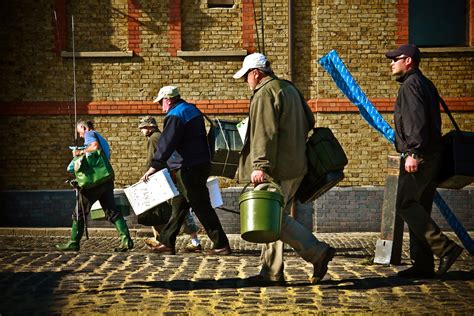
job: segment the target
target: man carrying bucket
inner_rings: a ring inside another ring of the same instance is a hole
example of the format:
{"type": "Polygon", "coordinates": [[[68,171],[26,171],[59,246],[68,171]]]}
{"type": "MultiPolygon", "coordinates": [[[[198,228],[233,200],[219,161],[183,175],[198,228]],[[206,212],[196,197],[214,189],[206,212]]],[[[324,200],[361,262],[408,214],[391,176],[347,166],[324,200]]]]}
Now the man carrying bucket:
{"type": "MultiPolygon", "coordinates": [[[[163,112],[167,113],[164,120],[164,126],[162,134],[158,142],[158,146],[151,162],[151,167],[140,179],[147,182],[150,175],[167,166],[167,162],[175,150],[182,158],[181,165],[176,173],[176,180],[177,188],[190,204],[209,237],[213,243],[213,247],[204,253],[211,255],[227,255],[232,253],[228,239],[223,229],[220,221],[215,211],[212,207],[206,183],[211,169],[210,153],[203,116],[196,106],[181,99],[179,89],[174,86],[165,86],[159,90],[158,96],[154,101],[162,106],[163,112]]],[[[164,253],[175,253],[175,241],[186,215],[186,210],[173,206],[171,218],[159,237],[160,245],[153,250],[164,253]]]]}
{"type": "Polygon", "coordinates": [[[283,215],[281,227],[280,240],[263,245],[261,256],[262,267],[259,275],[248,278],[249,283],[257,285],[279,285],[284,283],[283,264],[283,255],[284,243],[289,244],[304,260],[313,264],[314,270],[310,282],[314,284],[321,280],[327,272],[328,262],[332,260],[336,250],[325,243],[318,241],[312,233],[289,215],[296,192],[307,170],[307,164],[305,152],[307,135],[315,123],[313,114],[296,88],[288,81],[278,79],[274,74],[269,62],[265,56],[257,52],[246,57],[243,62],[243,67],[232,77],[236,79],[243,78],[253,92],[251,100],[248,127],[239,165],[239,180],[251,181],[255,185],[265,182],[270,177],[280,185],[284,200],[283,215]]]}

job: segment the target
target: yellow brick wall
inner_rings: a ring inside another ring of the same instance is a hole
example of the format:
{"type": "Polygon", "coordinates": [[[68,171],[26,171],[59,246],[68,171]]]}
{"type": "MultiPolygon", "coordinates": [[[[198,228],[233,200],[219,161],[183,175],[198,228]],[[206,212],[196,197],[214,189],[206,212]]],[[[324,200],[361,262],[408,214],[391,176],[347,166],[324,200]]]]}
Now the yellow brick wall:
{"type": "Polygon", "coordinates": [[[188,0],[181,0],[182,12],[183,27],[182,25],[183,35],[182,44],[183,50],[194,51],[202,50],[204,51],[241,49],[241,8],[238,3],[232,9],[224,8],[208,8],[207,1],[188,0]]]}
{"type": "MultiPolygon", "coordinates": [[[[394,98],[399,86],[390,75],[389,61],[383,56],[385,51],[395,47],[397,0],[362,1],[348,0],[294,0],[295,59],[294,80],[307,99],[344,98],[316,60],[332,49],[336,49],[343,60],[369,98],[394,98]]],[[[242,63],[242,57],[204,57],[184,58],[172,56],[169,51],[168,1],[139,1],[140,53],[131,58],[76,58],[77,101],[151,101],[161,86],[171,84],[180,86],[183,98],[190,100],[247,100],[251,94],[243,80],[234,80],[232,76],[242,63]]],[[[53,51],[55,30],[52,0],[5,2],[1,17],[4,22],[0,69],[0,102],[68,101],[71,114],[73,109],[73,66],[71,58],[62,58],[53,51]]],[[[67,175],[64,170],[71,156],[66,147],[72,143],[70,117],[62,115],[1,116],[2,152],[0,158],[0,189],[53,189],[66,187],[63,183],[67,175]]],[[[384,185],[386,155],[393,153],[392,147],[359,116],[355,113],[316,113],[317,125],[331,127],[343,145],[350,160],[342,186],[384,185]]],[[[235,9],[207,9],[205,0],[181,0],[182,50],[241,49],[241,15],[242,1],[235,0],[235,9]]],[[[68,1],[68,9],[75,17],[75,50],[80,51],[127,50],[127,0],[88,1],[68,1]]],[[[123,186],[134,182],[142,174],[143,140],[135,127],[139,115],[94,115],[97,130],[109,139],[113,153],[112,162],[117,174],[117,186],[123,186]]],[[[421,66],[423,71],[439,88],[441,95],[449,97],[474,97],[474,56],[469,53],[444,53],[425,56],[421,66]]],[[[288,79],[288,9],[286,0],[264,0],[262,20],[260,2],[255,2],[258,37],[277,74],[288,79]],[[265,27],[261,33],[262,21],[265,27]]],[[[474,131],[474,113],[460,112],[454,114],[462,129],[474,131]]],[[[452,129],[447,119],[443,115],[444,131],[452,129]]],[[[68,43],[62,43],[63,50],[71,50],[70,36],[68,43]]],[[[391,123],[392,114],[384,113],[386,120],[391,123]]],[[[225,118],[243,118],[239,116],[221,116],[225,118]]],[[[72,27],[68,18],[68,31],[72,27]]]]}
{"type": "MultiPolygon", "coordinates": [[[[9,136],[2,140],[3,149],[0,158],[0,189],[61,189],[69,187],[63,182],[70,176],[65,169],[71,158],[68,146],[73,144],[71,121],[68,116],[37,116],[35,117],[20,117],[0,118],[0,134],[9,136]]],[[[397,154],[383,137],[376,132],[357,114],[316,114],[316,126],[326,126],[331,128],[346,152],[349,162],[345,170],[345,179],[338,185],[343,186],[354,186],[383,185],[385,180],[387,155],[397,154]]],[[[95,121],[96,130],[109,141],[111,148],[111,161],[116,174],[116,186],[123,187],[135,183],[145,171],[145,140],[137,128],[139,116],[83,116],[95,121]]],[[[454,115],[461,127],[474,125],[474,114],[454,115]]],[[[222,187],[237,185],[236,181],[223,178],[219,180],[222,187]]],[[[443,115],[444,133],[452,129],[447,116],[443,115]]],[[[218,116],[223,119],[240,120],[243,116],[218,116]]],[[[160,127],[164,116],[155,116],[160,127]]],[[[387,121],[391,121],[391,115],[383,115],[387,121]]]]}

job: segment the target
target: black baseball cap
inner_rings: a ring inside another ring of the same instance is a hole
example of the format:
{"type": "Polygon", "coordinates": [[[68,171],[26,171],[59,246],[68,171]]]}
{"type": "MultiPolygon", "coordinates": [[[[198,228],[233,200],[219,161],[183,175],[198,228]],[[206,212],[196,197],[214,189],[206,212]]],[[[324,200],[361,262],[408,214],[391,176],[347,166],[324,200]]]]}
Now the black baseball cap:
{"type": "Polygon", "coordinates": [[[392,59],[401,55],[404,55],[411,58],[416,61],[420,61],[421,55],[420,50],[415,45],[411,44],[406,44],[399,46],[397,49],[386,52],[385,54],[387,58],[392,59]]]}

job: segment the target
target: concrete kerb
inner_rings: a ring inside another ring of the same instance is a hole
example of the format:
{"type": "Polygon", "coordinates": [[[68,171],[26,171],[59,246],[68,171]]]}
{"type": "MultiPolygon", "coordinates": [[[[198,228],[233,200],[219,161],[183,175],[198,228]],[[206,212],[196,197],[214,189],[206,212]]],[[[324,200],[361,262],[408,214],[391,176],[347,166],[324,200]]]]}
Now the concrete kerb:
{"type": "MultiPolygon", "coordinates": [[[[0,236],[69,236],[71,232],[71,228],[67,227],[50,227],[46,228],[28,227],[0,227],[0,236]]],[[[117,232],[115,228],[88,228],[88,232],[90,237],[117,237],[117,232]]],[[[144,228],[142,229],[130,229],[130,233],[133,238],[148,237],[152,236],[151,229],[144,228]]]]}

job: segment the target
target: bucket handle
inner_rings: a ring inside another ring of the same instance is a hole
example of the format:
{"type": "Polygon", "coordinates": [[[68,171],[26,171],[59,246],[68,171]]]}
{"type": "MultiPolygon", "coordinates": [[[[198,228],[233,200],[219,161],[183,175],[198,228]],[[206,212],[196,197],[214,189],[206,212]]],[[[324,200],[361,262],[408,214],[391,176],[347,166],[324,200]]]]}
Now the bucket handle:
{"type": "MultiPolygon", "coordinates": [[[[273,181],[269,181],[261,183],[254,187],[254,190],[258,190],[267,189],[271,186],[273,186],[283,197],[283,194],[279,185],[273,181]]],[[[242,195],[250,184],[252,184],[252,182],[248,182],[244,187],[241,192],[240,195],[242,195]]]]}

